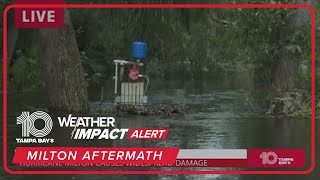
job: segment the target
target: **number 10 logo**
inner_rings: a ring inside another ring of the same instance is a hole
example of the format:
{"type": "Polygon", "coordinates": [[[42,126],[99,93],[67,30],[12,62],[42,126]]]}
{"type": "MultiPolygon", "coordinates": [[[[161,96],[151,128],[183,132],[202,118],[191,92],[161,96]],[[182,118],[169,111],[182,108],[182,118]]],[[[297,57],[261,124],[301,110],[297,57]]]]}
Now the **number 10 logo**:
{"type": "Polygon", "coordinates": [[[53,124],[51,117],[46,113],[42,111],[37,111],[29,115],[29,112],[22,112],[20,116],[18,117],[17,118],[17,124],[21,124],[22,126],[22,137],[29,137],[30,135],[30,134],[36,137],[43,137],[47,135],[51,132],[53,124]],[[35,126],[35,122],[37,119],[41,119],[45,122],[45,126],[41,129],[37,129],[35,126]]]}
{"type": "Polygon", "coordinates": [[[269,165],[273,165],[278,161],[278,157],[276,153],[274,152],[264,152],[260,154],[260,158],[262,159],[262,164],[264,165],[268,164],[269,165]]]}

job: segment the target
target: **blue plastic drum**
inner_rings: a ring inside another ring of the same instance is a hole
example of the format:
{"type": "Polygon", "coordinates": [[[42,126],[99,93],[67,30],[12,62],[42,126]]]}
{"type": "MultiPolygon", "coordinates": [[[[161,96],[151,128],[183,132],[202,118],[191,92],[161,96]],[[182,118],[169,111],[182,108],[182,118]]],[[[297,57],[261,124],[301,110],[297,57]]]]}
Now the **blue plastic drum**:
{"type": "Polygon", "coordinates": [[[145,58],[147,54],[147,44],[144,42],[139,42],[137,41],[132,43],[132,48],[131,55],[133,58],[140,59],[145,59],[145,58]]]}

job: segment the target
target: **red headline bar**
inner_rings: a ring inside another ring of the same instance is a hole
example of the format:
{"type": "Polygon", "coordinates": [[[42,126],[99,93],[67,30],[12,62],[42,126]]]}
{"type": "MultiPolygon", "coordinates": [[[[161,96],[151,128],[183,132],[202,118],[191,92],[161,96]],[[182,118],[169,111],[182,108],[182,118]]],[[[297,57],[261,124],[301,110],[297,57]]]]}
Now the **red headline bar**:
{"type": "Polygon", "coordinates": [[[99,163],[122,164],[174,164],[179,150],[178,148],[99,148],[77,147],[17,147],[14,156],[13,160],[13,164],[24,163],[88,163],[99,163]]]}
{"type": "Polygon", "coordinates": [[[131,140],[138,139],[142,139],[157,140],[155,139],[161,140],[165,139],[167,136],[169,129],[165,128],[133,128],[132,130],[131,128],[128,134],[128,139],[133,139],[131,140]]]}

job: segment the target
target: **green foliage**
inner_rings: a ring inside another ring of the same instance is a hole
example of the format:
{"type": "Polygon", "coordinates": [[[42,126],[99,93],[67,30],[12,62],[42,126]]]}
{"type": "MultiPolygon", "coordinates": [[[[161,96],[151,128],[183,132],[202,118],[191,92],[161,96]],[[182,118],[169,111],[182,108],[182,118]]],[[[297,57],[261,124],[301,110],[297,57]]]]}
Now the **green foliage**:
{"type": "Polygon", "coordinates": [[[164,79],[165,67],[163,66],[159,66],[158,62],[160,61],[157,59],[150,59],[148,62],[147,66],[146,67],[146,71],[145,73],[152,79],[164,79]]]}
{"type": "Polygon", "coordinates": [[[12,90],[19,91],[32,91],[42,87],[46,84],[44,84],[43,74],[41,70],[41,68],[38,61],[32,57],[24,56],[26,55],[21,54],[21,56],[17,57],[16,60],[15,64],[11,67],[9,69],[9,73],[10,71],[9,77],[11,77],[9,84],[9,88],[12,90]]]}
{"type": "MultiPolygon", "coordinates": [[[[3,13],[5,8],[9,5],[13,3],[13,0],[2,0],[0,3],[0,8],[2,15],[3,13]]],[[[1,35],[0,37],[0,41],[3,42],[3,38],[2,40],[3,37],[2,35],[3,33],[3,25],[2,27],[3,23],[3,19],[1,15],[0,22],[1,23],[0,30],[1,35]]],[[[2,52],[2,44],[0,45],[1,49],[0,47],[1,52],[2,52]]],[[[1,54],[0,57],[2,57],[2,53],[1,54]]]]}
{"type": "MultiPolygon", "coordinates": [[[[311,116],[311,98],[307,98],[302,104],[301,106],[300,104],[300,109],[292,114],[294,116],[307,116],[305,115],[311,116]]],[[[320,99],[318,98],[316,98],[315,110],[316,110],[316,116],[317,118],[320,114],[320,99]]]]}

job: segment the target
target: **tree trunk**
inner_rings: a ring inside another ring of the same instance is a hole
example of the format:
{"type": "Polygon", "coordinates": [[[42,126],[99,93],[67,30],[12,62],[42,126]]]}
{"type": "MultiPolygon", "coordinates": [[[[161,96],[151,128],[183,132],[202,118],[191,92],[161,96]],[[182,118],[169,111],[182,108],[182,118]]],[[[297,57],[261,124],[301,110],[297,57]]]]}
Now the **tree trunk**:
{"type": "Polygon", "coordinates": [[[214,19],[217,15],[217,13],[215,9],[209,9],[208,16],[208,22],[209,26],[207,34],[208,34],[207,47],[207,59],[208,59],[210,63],[215,63],[214,53],[214,49],[212,47],[212,41],[214,41],[216,39],[217,35],[217,27],[218,25],[214,19]]]}
{"type": "Polygon", "coordinates": [[[281,53],[277,60],[275,68],[275,74],[273,87],[276,95],[279,95],[286,91],[292,90],[293,89],[295,85],[295,81],[299,67],[299,60],[301,57],[297,55],[295,55],[289,52],[286,48],[284,44],[280,49],[281,53]]]}
{"type": "MultiPolygon", "coordinates": [[[[281,95],[283,92],[293,90],[295,86],[295,82],[299,68],[300,60],[302,58],[300,53],[292,53],[287,49],[288,43],[286,42],[288,38],[288,32],[292,29],[296,29],[306,24],[310,23],[310,13],[305,9],[297,9],[295,13],[291,14],[288,18],[285,27],[280,28],[279,32],[278,41],[280,42],[279,55],[276,57],[275,68],[273,87],[276,95],[277,96],[281,95]]],[[[301,3],[300,0],[296,3],[301,3]]]]}
{"type": "Polygon", "coordinates": [[[71,20],[67,11],[65,11],[65,20],[63,29],[39,29],[40,39],[40,57],[47,77],[46,84],[48,91],[49,101],[51,109],[75,112],[84,112],[88,110],[87,86],[84,76],[84,71],[81,63],[81,59],[76,40],[75,34],[71,20]]]}

